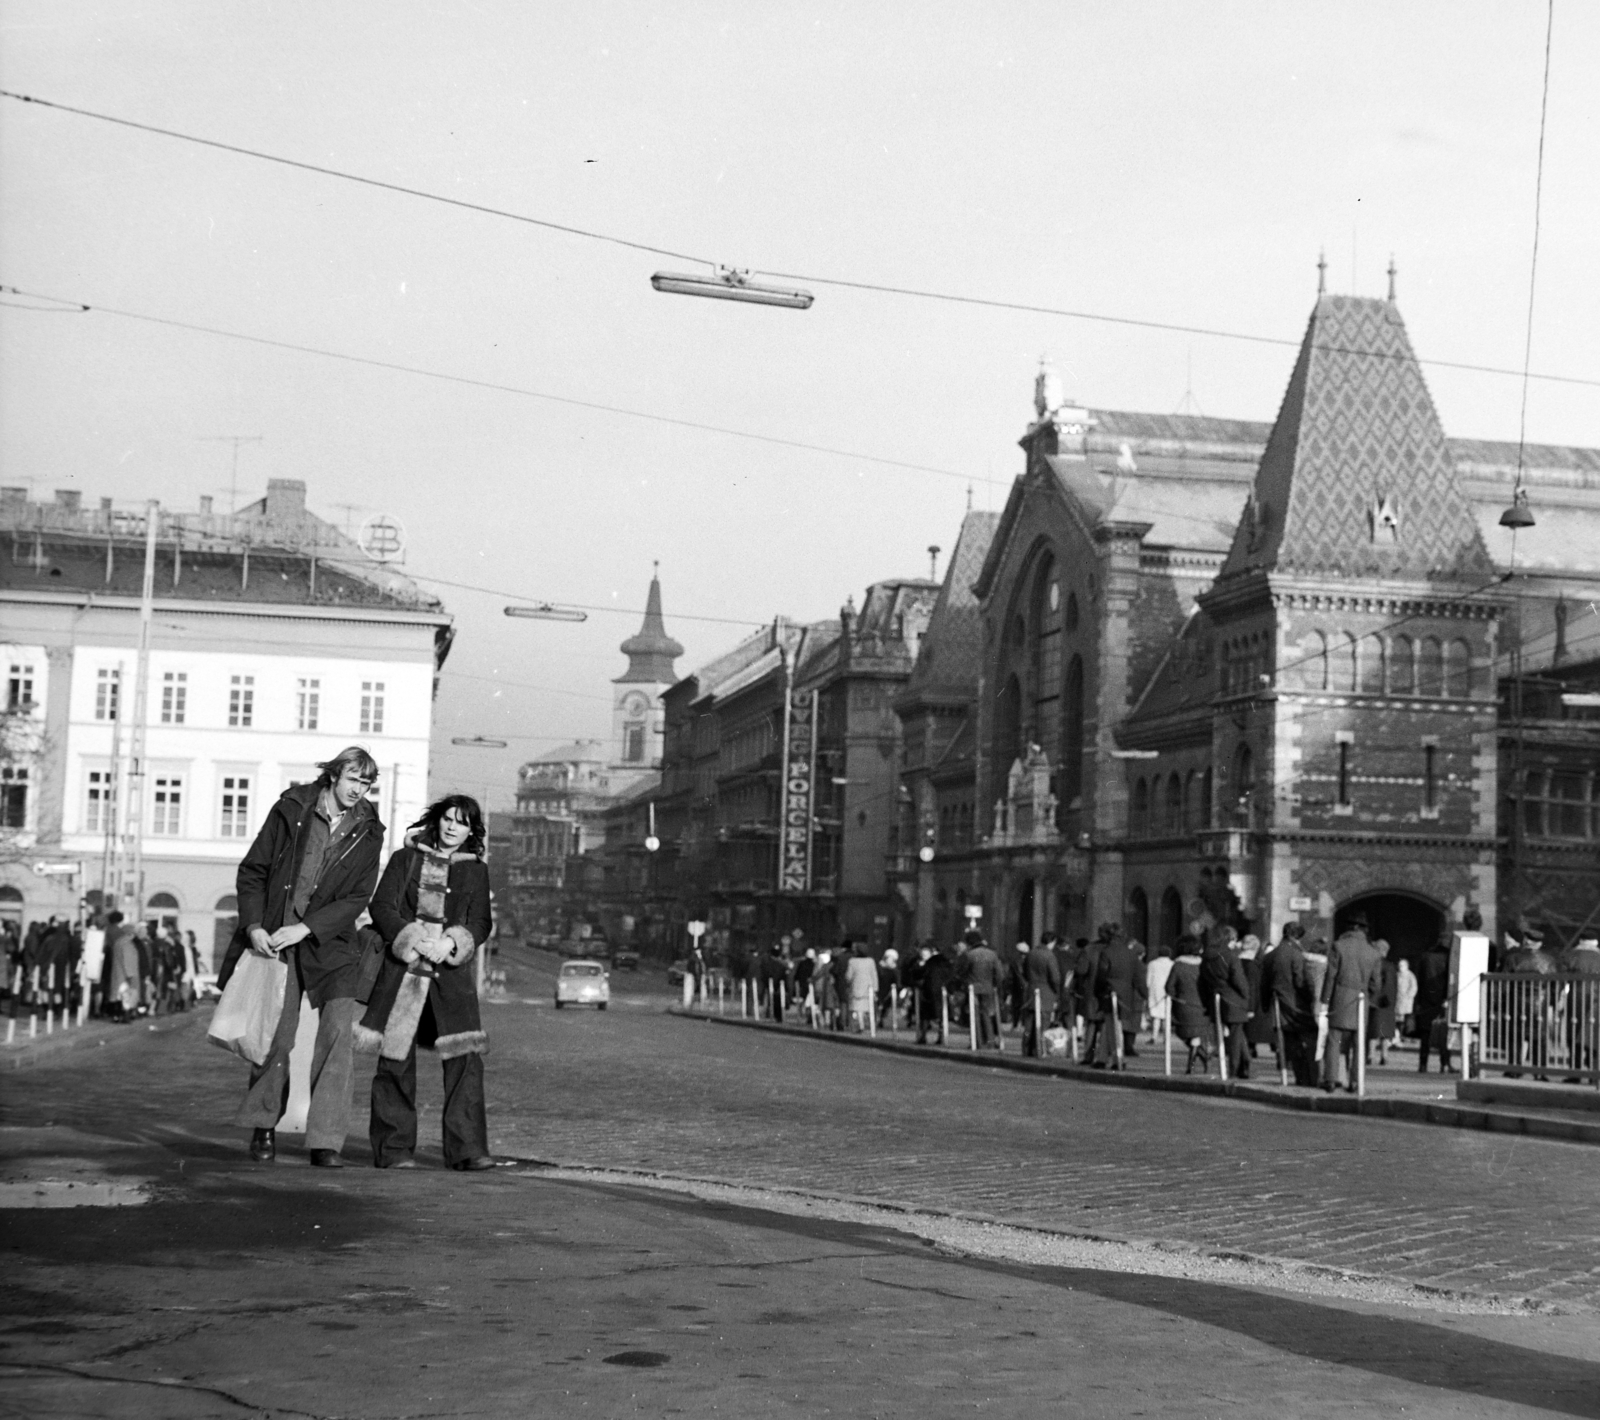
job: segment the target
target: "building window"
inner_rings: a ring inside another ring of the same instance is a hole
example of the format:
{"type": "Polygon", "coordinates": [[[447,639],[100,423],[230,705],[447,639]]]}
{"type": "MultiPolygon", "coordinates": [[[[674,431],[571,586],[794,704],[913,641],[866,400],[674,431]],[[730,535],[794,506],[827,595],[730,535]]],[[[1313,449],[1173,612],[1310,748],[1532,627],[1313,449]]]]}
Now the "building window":
{"type": "Polygon", "coordinates": [[[249,776],[227,775],[221,779],[220,813],[220,836],[224,838],[246,838],[249,833],[249,803],[251,782],[249,776]]]}
{"type": "Polygon", "coordinates": [[[1083,659],[1078,655],[1073,655],[1068,663],[1063,700],[1062,799],[1064,808],[1081,796],[1083,787],[1083,759],[1085,747],[1085,692],[1083,659]]]}
{"type": "Polygon", "coordinates": [[[1547,832],[1552,837],[1583,839],[1586,835],[1588,816],[1586,777],[1580,773],[1556,771],[1549,775],[1549,801],[1547,813],[1547,832]]]}
{"type": "Polygon", "coordinates": [[[1234,822],[1237,827],[1252,827],[1253,811],[1254,779],[1253,757],[1249,745],[1241,744],[1236,747],[1233,763],[1234,822]]]}
{"type": "Polygon", "coordinates": [[[11,712],[26,711],[34,704],[34,667],[30,664],[10,664],[6,696],[6,709],[11,712]]]}
{"type": "Polygon", "coordinates": [[[1183,790],[1181,778],[1174,772],[1168,779],[1166,794],[1166,811],[1164,829],[1170,835],[1182,834],[1184,827],[1183,790]]]}
{"type": "Polygon", "coordinates": [[[166,672],[163,676],[161,710],[161,724],[184,724],[186,715],[187,675],[182,672],[166,672]]]}
{"type": "Polygon", "coordinates": [[[320,710],[320,678],[302,678],[297,680],[297,729],[304,731],[315,731],[319,728],[320,710]]]}
{"type": "Polygon", "coordinates": [[[1040,746],[1051,761],[1059,759],[1060,701],[1062,686],[1062,633],[1060,621],[1060,592],[1052,559],[1046,558],[1037,575],[1031,612],[1034,641],[1030,666],[1033,694],[1032,721],[1040,746]]]}
{"type": "Polygon", "coordinates": [[[1423,811],[1426,816],[1437,812],[1437,746],[1433,744],[1425,744],[1423,811]]]}
{"type": "Polygon", "coordinates": [[[88,833],[109,833],[113,828],[115,791],[110,770],[88,770],[87,777],[84,823],[84,831],[88,833]]]}
{"type": "Polygon", "coordinates": [[[1418,672],[1417,694],[1427,697],[1440,697],[1444,692],[1443,647],[1436,637],[1425,637],[1421,643],[1418,672]]]}
{"type": "Polygon", "coordinates": [[[1416,683],[1416,660],[1414,643],[1410,637],[1402,634],[1395,637],[1391,643],[1389,674],[1389,689],[1392,694],[1411,695],[1415,693],[1416,683]]]}
{"type": "Polygon", "coordinates": [[[1137,838],[1147,835],[1150,804],[1149,788],[1146,780],[1141,776],[1136,782],[1133,795],[1132,810],[1132,836],[1137,838]]]}
{"type": "Polygon", "coordinates": [[[120,668],[101,668],[97,672],[94,719],[101,721],[113,721],[118,719],[120,698],[120,668]]]}
{"type": "Polygon", "coordinates": [[[254,675],[233,675],[230,679],[228,723],[230,727],[250,728],[253,724],[254,675]]]}
{"type": "Polygon", "coordinates": [[[29,767],[18,765],[7,765],[0,768],[0,828],[13,829],[24,829],[27,825],[29,778],[29,767]]]}
{"type": "Polygon", "coordinates": [[[1350,763],[1351,741],[1341,740],[1338,745],[1338,778],[1337,805],[1348,809],[1351,803],[1350,794],[1350,763]]]}
{"type": "Polygon", "coordinates": [[[151,833],[156,836],[178,836],[181,831],[181,817],[183,782],[181,775],[155,775],[153,780],[151,833]]]}
{"type": "Polygon", "coordinates": [[[644,739],[645,725],[635,722],[624,725],[624,761],[630,763],[638,763],[644,760],[644,739]]]}
{"type": "Polygon", "coordinates": [[[380,681],[363,681],[361,688],[360,725],[359,732],[363,734],[383,734],[384,724],[385,683],[380,681]]]}

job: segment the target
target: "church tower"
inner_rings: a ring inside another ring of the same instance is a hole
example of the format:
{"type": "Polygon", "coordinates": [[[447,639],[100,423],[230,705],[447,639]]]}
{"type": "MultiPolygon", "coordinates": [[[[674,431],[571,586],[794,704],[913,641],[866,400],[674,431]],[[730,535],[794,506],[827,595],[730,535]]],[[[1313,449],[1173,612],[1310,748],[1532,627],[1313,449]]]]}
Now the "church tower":
{"type": "Polygon", "coordinates": [[[685,649],[665,632],[659,575],[652,576],[643,623],[638,633],[621,643],[620,649],[628,658],[628,667],[614,683],[610,779],[613,793],[626,793],[651,774],[660,772],[664,713],[659,696],[677,680],[673,662],[685,649]]]}

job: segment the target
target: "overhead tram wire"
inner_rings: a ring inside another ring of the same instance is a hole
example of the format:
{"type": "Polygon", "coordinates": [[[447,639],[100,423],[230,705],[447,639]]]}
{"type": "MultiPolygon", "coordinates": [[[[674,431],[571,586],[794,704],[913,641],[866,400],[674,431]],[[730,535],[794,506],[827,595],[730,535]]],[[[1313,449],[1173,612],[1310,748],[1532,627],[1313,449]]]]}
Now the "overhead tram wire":
{"type": "MultiPolygon", "coordinates": [[[[0,97],[269,163],[584,239],[719,269],[724,264],[713,259],[591,229],[503,209],[368,176],[13,91],[0,89],[0,97]]],[[[1125,327],[1291,348],[1299,347],[1300,340],[1186,324],[842,278],[796,274],[754,265],[747,269],[756,274],[869,293],[1116,325],[1125,327]]],[[[1421,360],[1422,364],[1441,368],[1600,387],[1600,379],[1548,374],[1457,361],[1421,360]]],[[[1337,347],[1338,352],[1375,355],[1381,358],[1405,358],[1374,351],[1347,351],[1337,347]]]]}
{"type": "MultiPolygon", "coordinates": [[[[908,471],[933,474],[972,483],[996,484],[1002,481],[988,476],[910,462],[787,438],[623,407],[396,362],[256,335],[98,304],[75,303],[84,313],[98,313],[303,354],[549,402],[582,409],[634,418],[676,427],[865,462],[908,471]]],[[[61,300],[1,284],[0,291],[32,299],[61,300]]]]}

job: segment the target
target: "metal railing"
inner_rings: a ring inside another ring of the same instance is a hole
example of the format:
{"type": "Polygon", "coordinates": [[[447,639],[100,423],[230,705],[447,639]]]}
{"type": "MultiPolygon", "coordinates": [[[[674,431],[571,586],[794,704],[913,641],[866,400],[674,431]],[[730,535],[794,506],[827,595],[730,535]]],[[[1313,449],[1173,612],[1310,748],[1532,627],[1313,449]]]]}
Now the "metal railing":
{"type": "Polygon", "coordinates": [[[1541,975],[1518,973],[1487,973],[1481,979],[1481,1008],[1478,1067],[1513,1076],[1524,1074],[1600,1084],[1600,976],[1571,974],[1541,975]]]}

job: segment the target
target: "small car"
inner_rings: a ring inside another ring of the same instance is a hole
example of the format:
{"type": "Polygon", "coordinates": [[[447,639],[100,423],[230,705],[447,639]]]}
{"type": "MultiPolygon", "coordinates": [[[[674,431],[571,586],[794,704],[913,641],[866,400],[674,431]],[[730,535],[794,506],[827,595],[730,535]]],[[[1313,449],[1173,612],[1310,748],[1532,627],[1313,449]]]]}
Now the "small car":
{"type": "Polygon", "coordinates": [[[599,1010],[605,1010],[609,1001],[609,981],[606,967],[602,962],[590,959],[564,961],[558,972],[554,999],[557,1010],[568,1004],[592,1004],[599,1010]]]}
{"type": "Polygon", "coordinates": [[[638,951],[628,947],[617,947],[612,950],[610,959],[613,970],[638,970],[640,960],[638,951]]]}

